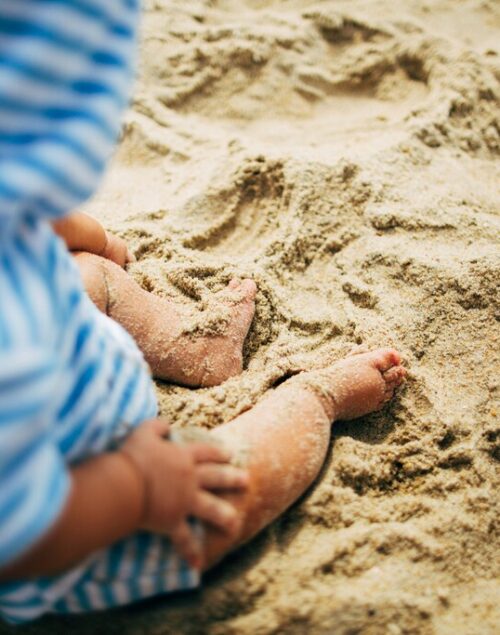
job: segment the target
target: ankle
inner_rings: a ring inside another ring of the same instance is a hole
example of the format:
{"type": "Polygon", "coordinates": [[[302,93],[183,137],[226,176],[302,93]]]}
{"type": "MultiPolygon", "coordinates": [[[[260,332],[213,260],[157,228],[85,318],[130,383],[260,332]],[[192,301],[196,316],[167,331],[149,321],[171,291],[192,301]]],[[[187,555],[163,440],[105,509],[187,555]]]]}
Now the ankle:
{"type": "Polygon", "coordinates": [[[303,390],[314,397],[320,405],[330,424],[337,419],[338,410],[337,406],[337,402],[331,386],[332,381],[326,369],[320,370],[304,372],[288,380],[287,384],[303,390]]]}

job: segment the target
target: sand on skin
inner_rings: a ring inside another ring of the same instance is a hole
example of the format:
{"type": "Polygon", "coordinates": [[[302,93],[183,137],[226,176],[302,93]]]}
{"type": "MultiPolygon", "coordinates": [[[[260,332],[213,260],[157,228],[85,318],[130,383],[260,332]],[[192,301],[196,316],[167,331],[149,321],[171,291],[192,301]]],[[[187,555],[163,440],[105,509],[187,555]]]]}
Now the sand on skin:
{"type": "Polygon", "coordinates": [[[315,488],[259,538],[208,577],[202,595],[155,601],[142,608],[64,621],[48,619],[24,632],[123,635],[217,634],[494,634],[499,620],[498,504],[499,464],[498,384],[500,116],[500,5],[493,1],[414,0],[404,3],[385,1],[146,1],[140,73],[119,149],[102,188],[87,209],[129,240],[139,260],[130,271],[145,288],[209,312],[211,295],[235,275],[253,277],[259,286],[256,317],[245,350],[247,371],[217,388],[195,391],[158,384],[162,413],[181,427],[193,423],[213,428],[254,404],[273,384],[294,370],[343,355],[355,344],[396,346],[403,354],[410,372],[407,387],[386,411],[357,422],[335,425],[331,455],[315,488]]]}

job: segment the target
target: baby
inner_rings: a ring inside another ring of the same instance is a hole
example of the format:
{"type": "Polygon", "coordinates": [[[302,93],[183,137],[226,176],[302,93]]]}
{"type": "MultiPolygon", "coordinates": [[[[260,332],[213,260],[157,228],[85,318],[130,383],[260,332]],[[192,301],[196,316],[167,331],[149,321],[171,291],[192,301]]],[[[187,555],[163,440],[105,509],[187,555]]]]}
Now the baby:
{"type": "Polygon", "coordinates": [[[146,292],[122,269],[132,257],[123,241],[106,233],[99,223],[84,214],[67,215],[93,193],[119,130],[119,119],[127,100],[138,15],[137,0],[1,0],[0,11],[0,615],[12,623],[28,622],[46,613],[73,613],[117,606],[162,593],[197,587],[201,574],[262,529],[294,502],[317,477],[327,453],[331,424],[338,419],[354,419],[384,406],[405,376],[398,352],[389,348],[351,356],[320,371],[304,372],[280,384],[252,409],[207,434],[208,441],[179,442],[158,415],[152,376],[193,387],[215,386],[242,371],[242,346],[253,318],[256,287],[251,280],[233,280],[217,298],[228,314],[222,333],[189,335],[183,325],[187,317],[181,306],[146,292]],[[232,465],[232,454],[244,448],[244,469],[232,465]]]}

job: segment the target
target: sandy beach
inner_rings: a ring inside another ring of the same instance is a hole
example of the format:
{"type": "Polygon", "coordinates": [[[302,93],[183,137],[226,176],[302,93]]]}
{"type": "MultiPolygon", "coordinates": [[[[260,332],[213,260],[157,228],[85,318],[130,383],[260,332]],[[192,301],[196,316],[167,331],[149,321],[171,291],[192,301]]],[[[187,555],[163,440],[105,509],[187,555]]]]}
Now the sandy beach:
{"type": "Polygon", "coordinates": [[[158,383],[161,412],[179,427],[196,424],[210,429],[246,410],[289,373],[339,358],[356,346],[395,346],[403,353],[409,379],[392,404],[382,412],[348,424],[336,424],[327,465],[311,490],[267,531],[208,575],[201,592],[157,600],[126,610],[65,620],[48,619],[21,632],[42,635],[457,635],[495,635],[500,621],[499,436],[500,126],[500,3],[496,0],[323,0],[146,0],[138,77],[119,148],[99,192],[85,209],[128,240],[138,260],[128,270],[145,289],[192,306],[202,320],[212,319],[210,297],[234,276],[254,278],[258,286],[256,316],[245,346],[245,373],[215,388],[194,390],[158,383]]]}

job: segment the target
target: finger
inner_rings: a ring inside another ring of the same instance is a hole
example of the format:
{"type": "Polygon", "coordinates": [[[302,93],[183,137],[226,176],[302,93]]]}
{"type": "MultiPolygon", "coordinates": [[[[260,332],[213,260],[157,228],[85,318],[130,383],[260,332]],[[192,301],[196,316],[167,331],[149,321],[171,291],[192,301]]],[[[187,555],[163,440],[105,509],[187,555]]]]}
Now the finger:
{"type": "Polygon", "coordinates": [[[249,482],[249,476],[247,471],[228,465],[207,464],[199,465],[197,469],[198,484],[201,488],[213,490],[228,490],[243,489],[247,487],[249,482]]]}
{"type": "Polygon", "coordinates": [[[216,463],[226,463],[230,462],[232,457],[230,452],[219,446],[206,443],[190,443],[188,447],[196,463],[203,463],[207,462],[216,463]]]}
{"type": "Polygon", "coordinates": [[[119,264],[122,268],[126,268],[125,267],[128,262],[128,249],[125,244],[126,243],[122,243],[117,251],[117,264],[119,264]]]}
{"type": "Polygon", "coordinates": [[[169,433],[170,429],[170,424],[164,419],[158,418],[148,420],[141,425],[144,426],[152,430],[155,434],[161,437],[167,437],[169,433]]]}
{"type": "Polygon", "coordinates": [[[186,560],[190,566],[197,569],[201,569],[203,562],[202,546],[199,540],[187,522],[186,520],[177,526],[170,534],[170,538],[173,546],[180,556],[186,560]]]}
{"type": "Polygon", "coordinates": [[[136,262],[136,258],[135,256],[130,249],[127,248],[126,258],[126,262],[127,264],[129,263],[136,262]]]}
{"type": "Polygon", "coordinates": [[[195,516],[204,521],[211,524],[225,532],[230,533],[234,533],[239,526],[240,521],[238,513],[234,506],[219,497],[204,491],[200,491],[196,496],[194,501],[193,512],[195,516]]]}

